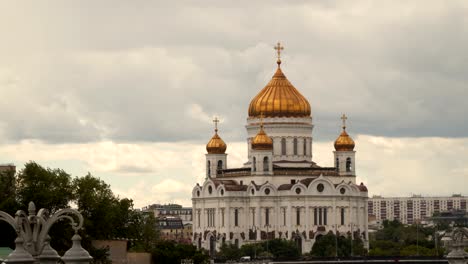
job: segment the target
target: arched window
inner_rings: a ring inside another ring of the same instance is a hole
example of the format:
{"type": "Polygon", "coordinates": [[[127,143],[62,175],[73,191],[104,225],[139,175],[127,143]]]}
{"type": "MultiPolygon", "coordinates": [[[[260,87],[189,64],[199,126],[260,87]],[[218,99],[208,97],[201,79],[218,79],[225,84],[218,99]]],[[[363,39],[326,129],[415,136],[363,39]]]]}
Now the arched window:
{"type": "Polygon", "coordinates": [[[263,162],[263,171],[269,171],[269,161],[268,157],[264,157],[263,162]]]}
{"type": "Polygon", "coordinates": [[[300,208],[296,208],[296,225],[300,225],[301,224],[300,217],[300,208]]]}
{"type": "Polygon", "coordinates": [[[339,158],[336,158],[335,165],[337,171],[339,171],[339,158]]]}
{"type": "Polygon", "coordinates": [[[281,140],[281,155],[286,155],[286,140],[287,139],[283,138],[281,140]]]}
{"type": "Polygon", "coordinates": [[[256,159],[257,158],[253,157],[252,162],[252,166],[254,173],[256,170],[256,159]]]}
{"type": "Polygon", "coordinates": [[[303,144],[303,155],[307,155],[307,142],[305,138],[304,137],[303,144]]]}
{"type": "Polygon", "coordinates": [[[211,165],[210,161],[207,161],[207,174],[208,176],[211,175],[211,165]]]}
{"type": "Polygon", "coordinates": [[[219,160],[217,165],[217,169],[219,170],[223,169],[223,164],[222,160],[219,160]]]}
{"type": "Polygon", "coordinates": [[[294,155],[297,155],[298,153],[298,142],[297,138],[294,138],[293,143],[293,151],[294,155]]]}
{"type": "Polygon", "coordinates": [[[351,172],[352,168],[351,163],[352,165],[351,160],[352,159],[348,157],[346,160],[346,170],[347,172],[351,172]]]}

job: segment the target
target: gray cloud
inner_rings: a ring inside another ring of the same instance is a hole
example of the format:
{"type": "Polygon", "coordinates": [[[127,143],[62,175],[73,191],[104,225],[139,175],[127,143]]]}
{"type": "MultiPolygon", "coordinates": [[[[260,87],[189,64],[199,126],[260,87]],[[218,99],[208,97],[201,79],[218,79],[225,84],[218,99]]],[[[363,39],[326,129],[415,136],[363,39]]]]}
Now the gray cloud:
{"type": "Polygon", "coordinates": [[[397,137],[419,137],[423,136],[464,137],[468,128],[465,116],[466,110],[468,59],[465,49],[468,44],[467,20],[468,6],[463,2],[416,1],[411,3],[394,1],[374,3],[366,1],[306,1],[284,2],[256,1],[253,5],[211,2],[201,6],[185,1],[176,3],[158,2],[83,1],[72,3],[42,1],[25,5],[0,3],[0,31],[6,41],[0,42],[0,110],[3,114],[0,124],[0,134],[5,140],[38,139],[54,143],[99,141],[108,139],[122,142],[137,141],[207,141],[213,130],[208,117],[218,114],[225,120],[220,130],[225,141],[238,141],[245,137],[244,126],[249,101],[267,82],[274,72],[275,60],[272,45],[279,39],[286,45],[283,68],[289,79],[310,101],[316,125],[314,136],[316,140],[332,140],[339,132],[339,117],[344,111],[350,116],[350,133],[397,137]]]}

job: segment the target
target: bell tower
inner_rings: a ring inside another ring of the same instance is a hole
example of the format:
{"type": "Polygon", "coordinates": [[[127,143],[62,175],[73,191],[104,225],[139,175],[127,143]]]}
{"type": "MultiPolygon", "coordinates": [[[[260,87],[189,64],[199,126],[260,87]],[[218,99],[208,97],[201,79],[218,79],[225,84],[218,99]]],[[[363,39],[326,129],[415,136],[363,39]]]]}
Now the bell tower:
{"type": "Polygon", "coordinates": [[[355,144],[352,138],[347,134],[346,129],[346,122],[347,118],[344,113],[341,118],[343,123],[342,128],[342,132],[336,140],[334,144],[335,149],[334,153],[335,163],[335,167],[338,172],[340,176],[355,176],[355,152],[354,150],[355,144]]]}
{"type": "Polygon", "coordinates": [[[220,121],[216,116],[213,121],[215,128],[215,133],[206,146],[207,153],[206,156],[206,178],[216,178],[218,170],[225,169],[227,168],[227,154],[225,153],[227,146],[225,142],[219,137],[218,132],[218,124],[220,121]]]}

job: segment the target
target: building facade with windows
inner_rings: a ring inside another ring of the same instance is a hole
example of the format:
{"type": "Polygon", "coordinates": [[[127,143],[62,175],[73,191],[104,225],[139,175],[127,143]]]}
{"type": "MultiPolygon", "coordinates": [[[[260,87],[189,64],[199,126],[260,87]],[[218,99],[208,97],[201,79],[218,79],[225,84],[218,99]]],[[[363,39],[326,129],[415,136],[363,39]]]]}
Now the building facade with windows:
{"type": "MultiPolygon", "coordinates": [[[[249,106],[246,126],[248,155],[246,164],[239,168],[228,168],[227,163],[226,144],[218,134],[217,119],[215,119],[215,133],[207,145],[206,164],[206,178],[204,182],[195,186],[192,191],[193,213],[193,243],[214,253],[223,243],[231,243],[240,246],[246,243],[255,243],[266,239],[281,238],[295,241],[303,252],[308,252],[315,241],[328,232],[362,238],[366,245],[368,240],[367,206],[368,192],[365,185],[356,183],[355,143],[347,133],[345,123],[346,118],[343,114],[343,128],[334,145],[334,167],[321,167],[313,161],[312,143],[313,139],[312,132],[314,128],[309,101],[288,81],[281,68],[281,61],[278,55],[277,69],[271,80],[252,100],[249,106]]],[[[283,48],[277,45],[278,52],[283,48]]]]}
{"type": "Polygon", "coordinates": [[[183,207],[182,205],[176,204],[153,204],[142,208],[143,213],[144,212],[152,212],[155,218],[164,217],[176,217],[182,220],[183,224],[191,224],[192,222],[192,208],[190,207],[183,207]]]}
{"type": "Polygon", "coordinates": [[[385,220],[398,220],[404,224],[412,224],[423,221],[435,215],[443,212],[460,211],[468,212],[467,204],[468,200],[468,196],[463,196],[459,194],[455,194],[451,196],[442,196],[426,197],[419,195],[414,195],[410,197],[384,197],[376,195],[369,199],[368,204],[368,213],[369,217],[373,217],[377,222],[381,222],[385,220]]]}

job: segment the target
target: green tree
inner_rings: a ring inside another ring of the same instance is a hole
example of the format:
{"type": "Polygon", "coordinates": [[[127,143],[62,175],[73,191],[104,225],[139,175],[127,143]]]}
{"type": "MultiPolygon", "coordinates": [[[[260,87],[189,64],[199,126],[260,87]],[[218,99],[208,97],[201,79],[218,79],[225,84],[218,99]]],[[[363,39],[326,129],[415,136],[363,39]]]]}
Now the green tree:
{"type": "Polygon", "coordinates": [[[333,257],[337,255],[339,257],[347,257],[351,256],[351,248],[354,256],[360,256],[367,255],[367,251],[364,247],[363,241],[359,238],[354,238],[351,244],[351,237],[346,237],[340,236],[336,237],[331,231],[329,233],[317,239],[314,244],[311,251],[311,256],[324,257],[333,257]]]}
{"type": "Polygon", "coordinates": [[[301,256],[300,251],[297,246],[297,245],[294,241],[282,239],[275,239],[271,240],[262,242],[262,244],[264,251],[267,251],[267,242],[268,244],[268,252],[272,254],[274,258],[279,260],[284,259],[292,259],[297,258],[301,256]]]}
{"type": "Polygon", "coordinates": [[[216,259],[217,258],[221,260],[238,260],[241,256],[242,253],[240,249],[234,244],[222,243],[219,250],[216,255],[216,259]]]}
{"type": "Polygon", "coordinates": [[[196,246],[184,244],[177,244],[173,241],[169,241],[161,240],[155,246],[152,251],[152,257],[154,262],[160,264],[167,264],[180,263],[182,259],[193,259],[195,264],[199,264],[204,263],[208,260],[208,256],[205,252],[197,250],[196,246]]]}
{"type": "Polygon", "coordinates": [[[133,211],[128,229],[128,238],[132,238],[134,240],[130,248],[132,251],[141,252],[150,252],[156,245],[158,241],[159,237],[159,233],[157,227],[157,223],[156,219],[152,213],[144,214],[137,212],[133,211]]]}
{"type": "Polygon", "coordinates": [[[73,179],[74,200],[85,219],[84,227],[86,231],[86,235],[94,239],[106,239],[120,237],[127,237],[127,230],[131,217],[131,213],[133,209],[133,204],[131,200],[127,199],[119,199],[115,197],[108,184],[88,173],[85,177],[77,178],[73,179]]]}
{"type": "MultiPolygon", "coordinates": [[[[12,215],[18,210],[18,205],[16,199],[16,184],[15,169],[5,170],[0,172],[0,210],[8,213],[12,215]]],[[[8,224],[6,222],[0,221],[0,247],[9,247],[13,248],[14,244],[13,242],[16,236],[16,234],[12,227],[8,224]]]]}
{"type": "Polygon", "coordinates": [[[253,243],[249,244],[246,244],[242,245],[240,249],[241,251],[241,255],[244,256],[250,256],[252,260],[253,259],[258,258],[264,251],[263,245],[260,243],[253,243]]]}
{"type": "Polygon", "coordinates": [[[17,176],[17,198],[19,203],[19,207],[24,209],[28,208],[29,202],[33,201],[35,204],[37,209],[45,208],[51,211],[51,213],[58,211],[60,209],[69,207],[69,203],[72,199],[73,195],[71,181],[71,176],[62,169],[55,169],[45,168],[34,162],[32,161],[26,163],[24,168],[20,170],[17,176]]]}

